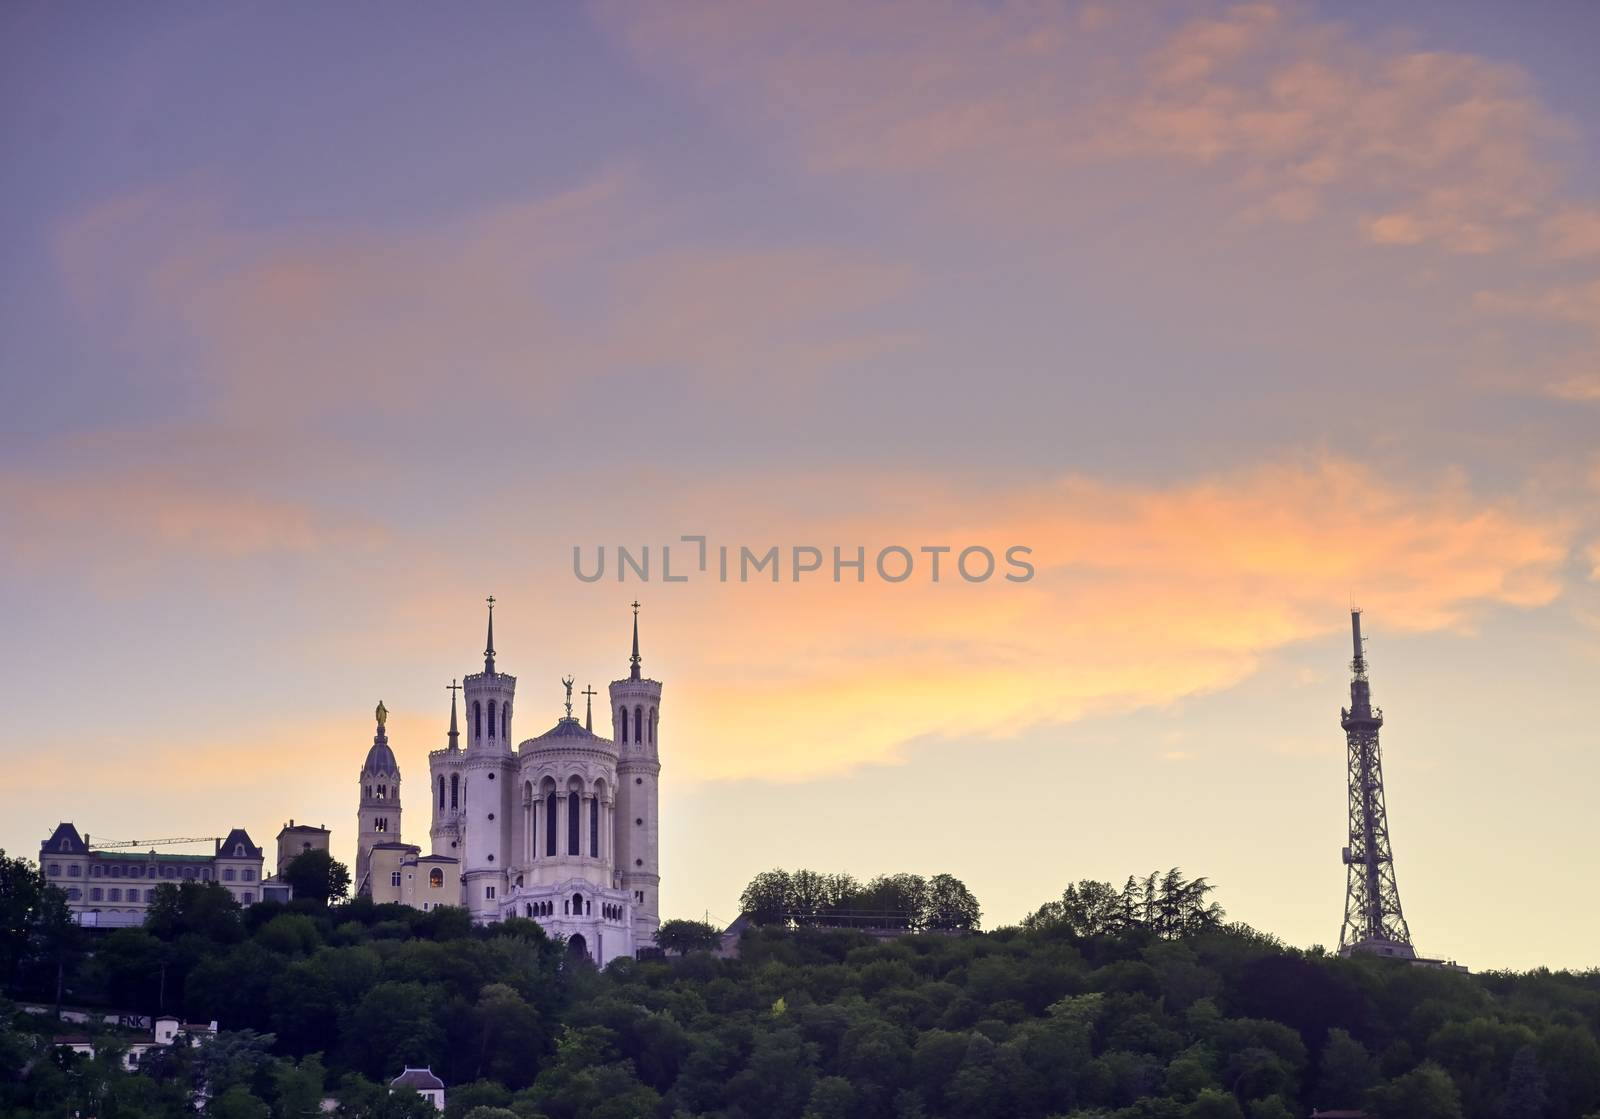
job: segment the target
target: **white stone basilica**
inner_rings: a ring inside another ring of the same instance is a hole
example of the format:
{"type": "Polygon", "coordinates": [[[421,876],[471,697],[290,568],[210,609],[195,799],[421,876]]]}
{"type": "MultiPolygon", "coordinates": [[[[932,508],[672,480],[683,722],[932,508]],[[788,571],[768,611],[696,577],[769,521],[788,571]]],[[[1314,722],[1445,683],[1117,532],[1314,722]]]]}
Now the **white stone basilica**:
{"type": "Polygon", "coordinates": [[[381,721],[363,770],[357,869],[358,888],[379,901],[402,901],[425,909],[434,904],[463,904],[479,923],[526,916],[601,965],[653,944],[659,921],[658,722],[662,684],[641,676],[636,602],[629,675],[609,685],[613,738],[594,734],[590,707],[581,722],[572,715],[571,678],[567,678],[566,715],[541,735],[513,744],[516,677],[496,670],[491,597],[484,667],[452,690],[448,746],[430,753],[431,856],[399,841],[399,773],[381,721]],[[465,750],[460,745],[455,691],[460,689],[467,728],[465,750]]]}

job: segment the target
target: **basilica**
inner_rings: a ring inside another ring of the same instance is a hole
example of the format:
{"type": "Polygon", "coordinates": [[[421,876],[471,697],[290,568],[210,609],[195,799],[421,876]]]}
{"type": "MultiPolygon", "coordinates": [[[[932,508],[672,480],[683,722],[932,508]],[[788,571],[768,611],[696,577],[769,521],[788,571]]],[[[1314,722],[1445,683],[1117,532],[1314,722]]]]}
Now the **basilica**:
{"type": "Polygon", "coordinates": [[[659,923],[658,722],[662,684],[642,676],[636,602],[628,675],[607,688],[613,735],[606,738],[593,730],[592,699],[599,694],[586,686],[584,719],[572,714],[572,678],[566,678],[566,714],[545,732],[517,743],[514,732],[516,678],[496,668],[492,596],[483,669],[452,685],[447,746],[429,753],[430,854],[401,840],[400,770],[386,734],[386,709],[379,703],[375,737],[361,771],[356,880],[359,891],[380,902],[397,902],[428,910],[438,905],[464,906],[479,923],[529,917],[600,966],[653,945],[659,923]],[[466,746],[460,744],[457,691],[466,723],[466,746]]]}

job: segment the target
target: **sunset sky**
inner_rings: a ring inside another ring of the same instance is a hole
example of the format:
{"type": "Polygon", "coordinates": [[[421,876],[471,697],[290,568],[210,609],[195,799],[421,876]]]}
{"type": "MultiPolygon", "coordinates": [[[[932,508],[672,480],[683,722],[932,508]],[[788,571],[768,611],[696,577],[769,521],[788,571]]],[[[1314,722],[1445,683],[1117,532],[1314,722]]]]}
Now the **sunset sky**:
{"type": "Polygon", "coordinates": [[[662,681],[663,915],[733,919],[742,883],[769,866],[957,874],[978,894],[988,927],[1014,922],[1073,882],[1177,866],[1212,879],[1229,914],[1298,945],[1337,944],[1343,901],[1349,607],[1364,607],[1400,893],[1419,951],[1483,969],[1600,964],[1600,301],[1600,7],[1587,3],[852,3],[7,5],[0,12],[0,698],[0,847],[29,856],[61,819],[106,840],[249,832],[266,845],[289,818],[333,827],[336,855],[353,859],[358,774],[382,698],[406,788],[405,839],[427,846],[426,752],[444,745],[450,680],[481,668],[485,595],[495,595],[498,668],[517,675],[517,738],[541,734],[561,714],[562,674],[597,687],[626,674],[631,600],[638,597],[645,672],[662,681]],[[735,547],[1030,546],[1032,582],[800,580],[578,581],[571,552],[676,544],[685,533],[735,547]]]}

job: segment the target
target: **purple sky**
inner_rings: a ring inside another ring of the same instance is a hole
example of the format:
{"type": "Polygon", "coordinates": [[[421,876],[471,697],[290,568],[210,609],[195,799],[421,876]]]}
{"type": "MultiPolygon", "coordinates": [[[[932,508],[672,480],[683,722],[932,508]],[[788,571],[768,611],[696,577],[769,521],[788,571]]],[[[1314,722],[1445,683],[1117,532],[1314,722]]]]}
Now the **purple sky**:
{"type": "Polygon", "coordinates": [[[1216,880],[1232,913],[1301,944],[1336,940],[1341,902],[1346,607],[1367,607],[1376,699],[1386,708],[1390,810],[1402,897],[1421,948],[1478,966],[1596,965],[1600,906],[1567,888],[1598,870],[1590,812],[1600,655],[1600,147],[1595,6],[1575,4],[1044,5],[905,3],[830,6],[8,5],[0,16],[0,598],[7,726],[0,846],[29,853],[60,819],[109,838],[276,830],[288,817],[328,823],[347,857],[371,708],[382,697],[410,792],[406,839],[425,843],[424,753],[442,744],[448,680],[473,668],[486,593],[501,600],[501,668],[519,675],[524,737],[558,715],[562,673],[601,685],[624,670],[628,600],[643,599],[646,665],[664,681],[664,909],[730,918],[740,884],[767,865],[959,874],[996,924],[1014,921],[1073,881],[1178,864],[1216,880]],[[658,545],[693,531],[748,545],[1030,544],[1040,573],[1028,586],[580,585],[569,572],[572,545],[658,545]],[[1483,882],[1515,881],[1519,896],[1485,907],[1483,882]]]}

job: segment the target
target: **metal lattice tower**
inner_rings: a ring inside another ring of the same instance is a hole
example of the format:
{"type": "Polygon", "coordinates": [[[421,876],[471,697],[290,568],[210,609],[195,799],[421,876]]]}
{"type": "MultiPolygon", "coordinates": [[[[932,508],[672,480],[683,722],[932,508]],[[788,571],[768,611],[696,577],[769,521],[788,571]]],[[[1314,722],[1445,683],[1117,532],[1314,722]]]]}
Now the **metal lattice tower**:
{"type": "Polygon", "coordinates": [[[1402,912],[1394,869],[1386,814],[1379,734],[1383,719],[1381,710],[1372,706],[1360,625],[1360,610],[1351,610],[1354,657],[1352,664],[1351,707],[1341,711],[1341,723],[1348,737],[1349,838],[1342,857],[1347,867],[1347,893],[1340,939],[1340,954],[1346,956],[1357,952],[1409,959],[1416,958],[1408,927],[1402,912]]]}

